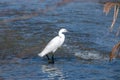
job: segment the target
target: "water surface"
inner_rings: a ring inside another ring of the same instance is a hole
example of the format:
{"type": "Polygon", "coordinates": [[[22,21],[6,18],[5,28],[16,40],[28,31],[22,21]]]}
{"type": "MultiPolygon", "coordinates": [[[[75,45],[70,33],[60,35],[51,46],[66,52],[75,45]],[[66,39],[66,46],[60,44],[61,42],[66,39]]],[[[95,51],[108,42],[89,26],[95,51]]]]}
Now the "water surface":
{"type": "Polygon", "coordinates": [[[115,80],[119,80],[120,70],[120,60],[116,58],[113,62],[109,63],[108,58],[109,53],[114,45],[120,40],[120,38],[115,36],[116,31],[119,25],[119,18],[115,25],[113,32],[109,33],[109,26],[111,25],[113,13],[109,13],[107,17],[103,12],[103,4],[98,2],[71,2],[63,5],[63,4],[49,0],[45,1],[35,0],[1,0],[0,3],[0,59],[0,79],[7,80],[63,80],[115,80]],[[45,46],[52,38],[58,34],[59,29],[64,27],[70,32],[66,34],[66,39],[64,45],[56,52],[55,57],[55,64],[53,65],[47,63],[47,59],[38,57],[37,54],[42,51],[45,46]]]}

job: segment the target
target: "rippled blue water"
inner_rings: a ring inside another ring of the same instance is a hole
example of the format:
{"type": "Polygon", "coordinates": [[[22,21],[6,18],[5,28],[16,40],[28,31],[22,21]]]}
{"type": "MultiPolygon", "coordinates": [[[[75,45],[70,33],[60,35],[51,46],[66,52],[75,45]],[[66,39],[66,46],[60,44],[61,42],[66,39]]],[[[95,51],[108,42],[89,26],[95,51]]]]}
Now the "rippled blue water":
{"type": "Polygon", "coordinates": [[[11,80],[119,80],[120,70],[120,60],[116,59],[110,63],[108,61],[108,57],[109,53],[114,45],[120,40],[120,38],[115,36],[119,23],[120,19],[118,14],[118,19],[115,25],[113,32],[109,33],[109,26],[111,25],[113,13],[112,11],[106,16],[103,12],[103,4],[98,2],[86,2],[82,1],[72,2],[65,4],[64,5],[57,1],[47,0],[48,1],[34,0],[1,0],[0,3],[0,45],[0,52],[1,56],[0,67],[0,79],[11,80]],[[54,36],[56,36],[58,31],[63,27],[65,28],[70,32],[66,34],[66,39],[64,45],[56,52],[55,59],[56,60],[54,65],[47,64],[46,58],[41,58],[37,56],[37,55],[54,36]]]}

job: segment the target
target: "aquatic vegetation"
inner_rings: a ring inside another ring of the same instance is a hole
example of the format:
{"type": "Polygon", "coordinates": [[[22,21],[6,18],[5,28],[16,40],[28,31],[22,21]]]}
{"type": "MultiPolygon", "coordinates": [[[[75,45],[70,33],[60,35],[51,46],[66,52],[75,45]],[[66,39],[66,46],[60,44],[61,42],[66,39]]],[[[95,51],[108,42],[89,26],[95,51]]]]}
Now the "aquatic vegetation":
{"type": "Polygon", "coordinates": [[[120,42],[115,45],[114,46],[112,49],[112,50],[109,56],[110,57],[109,61],[110,61],[114,58],[118,56],[119,58],[120,56],[120,42]]]}
{"type": "MultiPolygon", "coordinates": [[[[106,2],[104,6],[104,11],[107,15],[109,13],[112,7],[114,7],[114,12],[113,19],[112,23],[110,27],[110,31],[112,31],[115,23],[117,19],[120,7],[120,2],[106,2]]],[[[110,61],[115,57],[118,55],[115,53],[119,53],[120,51],[119,52],[120,46],[120,42],[115,45],[114,46],[112,49],[112,50],[109,56],[110,60],[110,61]]],[[[120,27],[119,27],[117,32],[116,35],[118,36],[120,31],[120,27]]]]}
{"type": "MultiPolygon", "coordinates": [[[[117,19],[119,11],[120,6],[120,2],[106,2],[104,6],[104,11],[106,14],[107,15],[110,11],[113,6],[114,8],[114,12],[112,24],[111,23],[110,30],[112,31],[115,23],[117,19]]],[[[119,30],[116,34],[117,35],[119,35],[120,27],[119,27],[118,31],[119,30]]]]}

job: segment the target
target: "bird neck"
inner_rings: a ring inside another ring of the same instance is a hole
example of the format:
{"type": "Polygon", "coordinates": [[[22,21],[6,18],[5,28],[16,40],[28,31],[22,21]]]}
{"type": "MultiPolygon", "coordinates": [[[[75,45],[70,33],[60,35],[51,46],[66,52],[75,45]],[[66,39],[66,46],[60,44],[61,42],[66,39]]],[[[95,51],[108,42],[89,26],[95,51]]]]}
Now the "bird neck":
{"type": "Polygon", "coordinates": [[[60,31],[59,34],[58,34],[60,38],[65,38],[64,34],[60,31]]]}

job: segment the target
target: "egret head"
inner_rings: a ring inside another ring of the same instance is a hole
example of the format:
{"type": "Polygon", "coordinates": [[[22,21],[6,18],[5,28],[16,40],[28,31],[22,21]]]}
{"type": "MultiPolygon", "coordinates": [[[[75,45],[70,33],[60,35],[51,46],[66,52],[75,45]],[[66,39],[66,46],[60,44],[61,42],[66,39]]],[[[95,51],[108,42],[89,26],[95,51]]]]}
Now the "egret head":
{"type": "Polygon", "coordinates": [[[61,28],[59,32],[62,33],[68,32],[67,29],[63,28],[62,29],[61,28]]]}

